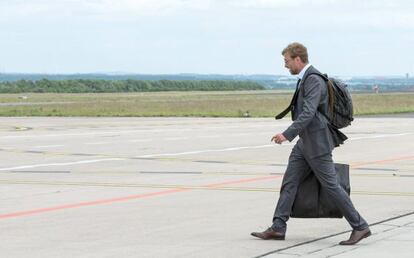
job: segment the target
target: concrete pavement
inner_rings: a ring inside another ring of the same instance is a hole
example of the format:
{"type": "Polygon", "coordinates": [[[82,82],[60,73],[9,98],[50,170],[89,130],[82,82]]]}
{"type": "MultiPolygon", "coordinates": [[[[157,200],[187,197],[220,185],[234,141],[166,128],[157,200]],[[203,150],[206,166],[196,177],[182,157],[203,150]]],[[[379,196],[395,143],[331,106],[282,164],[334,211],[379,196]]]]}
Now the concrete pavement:
{"type": "Polygon", "coordinates": [[[290,120],[211,118],[75,118],[24,117],[20,118],[0,118],[0,150],[1,154],[0,177],[0,252],[3,257],[298,257],[391,257],[409,257],[414,251],[413,239],[414,183],[414,118],[357,118],[351,127],[344,130],[350,139],[334,152],[334,161],[351,164],[351,197],[356,207],[372,226],[373,235],[356,246],[346,247],[336,245],[349,236],[349,227],[344,219],[290,219],[288,226],[288,235],[286,241],[261,241],[250,236],[250,232],[266,229],[270,224],[281,181],[293,143],[279,145],[271,144],[270,139],[275,133],[281,132],[290,124],[290,120]]]}

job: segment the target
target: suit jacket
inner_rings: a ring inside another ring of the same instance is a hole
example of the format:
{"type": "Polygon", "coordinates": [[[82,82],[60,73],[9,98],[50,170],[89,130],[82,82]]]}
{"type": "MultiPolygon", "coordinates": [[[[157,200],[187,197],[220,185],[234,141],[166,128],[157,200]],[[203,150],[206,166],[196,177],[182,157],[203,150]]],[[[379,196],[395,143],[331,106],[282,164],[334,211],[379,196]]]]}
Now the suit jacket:
{"type": "Polygon", "coordinates": [[[298,142],[305,155],[311,158],[323,155],[332,152],[333,148],[338,145],[334,141],[332,133],[328,126],[329,123],[327,119],[321,112],[328,113],[328,93],[325,81],[318,75],[307,75],[310,73],[321,73],[312,66],[310,66],[304,75],[299,85],[299,89],[296,100],[292,106],[291,110],[293,122],[282,134],[290,141],[299,136],[300,138],[298,142]]]}

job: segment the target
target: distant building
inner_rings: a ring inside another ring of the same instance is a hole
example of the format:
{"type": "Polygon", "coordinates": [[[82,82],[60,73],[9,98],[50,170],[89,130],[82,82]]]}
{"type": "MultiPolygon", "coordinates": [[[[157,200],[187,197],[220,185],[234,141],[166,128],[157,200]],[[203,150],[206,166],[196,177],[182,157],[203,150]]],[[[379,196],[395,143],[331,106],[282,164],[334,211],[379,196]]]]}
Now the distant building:
{"type": "Polygon", "coordinates": [[[379,92],[379,86],[378,85],[374,85],[373,87],[373,91],[378,94],[379,92]]]}
{"type": "Polygon", "coordinates": [[[409,79],[409,73],[406,73],[406,79],[409,79]]]}

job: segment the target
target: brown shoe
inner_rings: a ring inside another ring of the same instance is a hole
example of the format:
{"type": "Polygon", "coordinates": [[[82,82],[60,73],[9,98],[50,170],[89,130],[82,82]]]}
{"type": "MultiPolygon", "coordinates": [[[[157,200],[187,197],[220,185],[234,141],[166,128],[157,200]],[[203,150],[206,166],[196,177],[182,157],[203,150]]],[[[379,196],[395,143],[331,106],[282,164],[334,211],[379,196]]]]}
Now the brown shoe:
{"type": "Polygon", "coordinates": [[[349,239],[345,241],[342,241],[338,244],[341,245],[353,245],[357,243],[364,238],[366,238],[370,236],[371,234],[371,232],[369,228],[364,229],[359,231],[357,230],[353,230],[351,234],[349,239]]]}
{"type": "Polygon", "coordinates": [[[264,240],[270,240],[268,239],[279,240],[285,240],[285,234],[280,232],[278,232],[271,228],[268,228],[266,231],[262,232],[252,232],[251,234],[252,236],[260,238],[264,240]]]}

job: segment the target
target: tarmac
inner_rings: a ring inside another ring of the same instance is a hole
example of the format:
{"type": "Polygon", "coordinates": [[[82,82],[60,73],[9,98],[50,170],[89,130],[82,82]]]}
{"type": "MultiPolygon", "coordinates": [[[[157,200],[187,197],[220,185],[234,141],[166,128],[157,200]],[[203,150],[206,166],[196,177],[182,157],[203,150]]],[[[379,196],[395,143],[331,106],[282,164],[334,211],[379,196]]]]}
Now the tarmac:
{"type": "Polygon", "coordinates": [[[339,241],[349,238],[350,228],[345,219],[290,219],[288,225],[286,241],[261,240],[251,237],[249,232],[265,230],[270,224],[289,154],[295,142],[278,145],[270,143],[271,137],[287,128],[291,122],[288,118],[279,121],[269,118],[152,118],[0,117],[0,150],[1,154],[0,179],[0,257],[323,257],[414,257],[414,116],[401,117],[357,117],[351,126],[342,130],[349,138],[344,145],[336,149],[333,154],[335,162],[351,164],[351,200],[369,224],[373,235],[354,246],[339,246],[339,241]]]}

